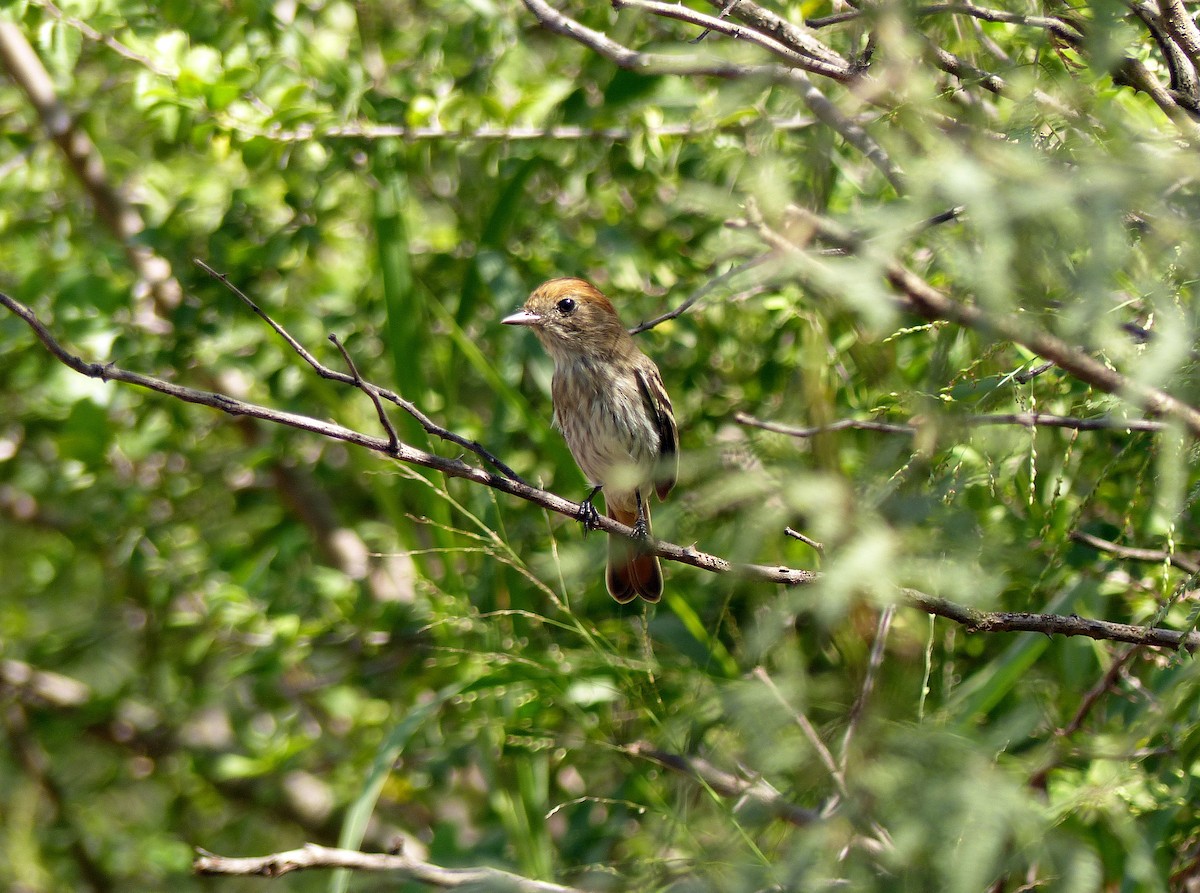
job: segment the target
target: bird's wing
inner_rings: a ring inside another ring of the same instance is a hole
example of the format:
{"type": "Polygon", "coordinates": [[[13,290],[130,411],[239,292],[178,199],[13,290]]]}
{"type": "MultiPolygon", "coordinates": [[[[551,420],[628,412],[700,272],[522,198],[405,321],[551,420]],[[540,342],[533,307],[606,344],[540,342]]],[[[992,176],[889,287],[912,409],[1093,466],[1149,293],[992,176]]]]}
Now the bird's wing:
{"type": "Polygon", "coordinates": [[[659,438],[659,459],[655,479],[656,491],[660,499],[665,499],[675,484],[678,471],[678,433],[671,403],[658,370],[651,362],[644,368],[638,368],[635,373],[640,391],[646,408],[654,422],[659,438]]]}

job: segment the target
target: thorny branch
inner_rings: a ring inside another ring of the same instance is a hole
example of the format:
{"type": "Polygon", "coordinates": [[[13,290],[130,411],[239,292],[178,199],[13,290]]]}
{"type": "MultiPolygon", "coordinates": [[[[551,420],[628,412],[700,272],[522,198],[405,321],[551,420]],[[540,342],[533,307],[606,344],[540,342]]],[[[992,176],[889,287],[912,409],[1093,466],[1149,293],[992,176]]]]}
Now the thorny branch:
{"type": "MultiPolygon", "coordinates": [[[[133,385],[193,404],[207,406],[233,416],[254,418],[360,446],[407,464],[433,469],[443,474],[495,489],[571,518],[578,518],[581,505],[516,479],[492,473],[459,459],[442,457],[390,439],[373,436],[330,422],[261,406],[221,394],[191,388],[121,368],[112,363],[88,362],[65,349],[31,309],[0,291],[0,304],[22,319],[51,354],[68,367],[85,376],[133,385]]],[[[907,588],[899,593],[902,601],[927,613],[948,618],[974,632],[1024,631],[1076,636],[1193,651],[1200,648],[1200,634],[1069,616],[1020,612],[987,612],[907,588]]],[[[657,556],[713,573],[734,575],[746,580],[790,586],[809,584],[819,579],[814,572],[785,566],[735,563],[699,550],[656,540],[645,547],[657,556]]],[[[605,516],[599,516],[596,528],[617,536],[635,538],[635,531],[605,516]]],[[[327,369],[329,377],[355,387],[373,387],[382,396],[387,392],[347,374],[327,369]]],[[[280,326],[275,328],[290,343],[296,343],[280,326]]],[[[325,368],[314,359],[309,363],[316,369],[325,368]]]]}

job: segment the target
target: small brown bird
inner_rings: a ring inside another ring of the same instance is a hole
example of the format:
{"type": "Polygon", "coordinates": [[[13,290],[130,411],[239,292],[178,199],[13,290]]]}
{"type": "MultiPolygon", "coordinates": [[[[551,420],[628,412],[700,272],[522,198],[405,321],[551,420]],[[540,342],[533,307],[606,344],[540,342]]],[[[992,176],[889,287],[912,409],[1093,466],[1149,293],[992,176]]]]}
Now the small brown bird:
{"type": "MultiPolygon", "coordinates": [[[[555,368],[552,385],[555,426],[560,429],[578,465],[595,489],[584,503],[594,516],[590,501],[602,489],[608,516],[633,528],[643,540],[651,537],[649,495],[652,489],[664,500],[674,485],[678,468],[678,433],[672,409],[657,366],[638,348],[610,301],[586,280],[562,277],[544,283],[533,292],[519,311],[502,320],[503,324],[529,326],[553,358],[555,368]]],[[[606,581],[609,594],[622,604],[639,595],[648,602],[658,602],[664,589],[660,560],[625,539],[610,538],[606,581]]]]}

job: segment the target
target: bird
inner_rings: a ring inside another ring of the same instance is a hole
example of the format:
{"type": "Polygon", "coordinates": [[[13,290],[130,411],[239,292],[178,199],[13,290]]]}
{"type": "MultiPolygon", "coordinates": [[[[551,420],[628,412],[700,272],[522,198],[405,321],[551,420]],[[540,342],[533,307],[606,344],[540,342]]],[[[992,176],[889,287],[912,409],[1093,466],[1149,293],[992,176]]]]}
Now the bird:
{"type": "Polygon", "coordinates": [[[671,491],[678,475],[678,428],[659,368],[635,343],[610,300],[587,280],[569,277],[549,280],[536,288],[518,311],[501,320],[503,324],[529,327],[555,362],[551,389],[555,427],[560,430],[574,458],[593,489],[584,502],[580,517],[586,533],[596,515],[591,501],[602,491],[607,516],[632,528],[641,544],[610,535],[605,579],[608,592],[619,603],[625,604],[639,596],[647,602],[659,602],[664,588],[660,560],[644,548],[652,538],[649,494],[655,492],[661,502],[671,491]]]}

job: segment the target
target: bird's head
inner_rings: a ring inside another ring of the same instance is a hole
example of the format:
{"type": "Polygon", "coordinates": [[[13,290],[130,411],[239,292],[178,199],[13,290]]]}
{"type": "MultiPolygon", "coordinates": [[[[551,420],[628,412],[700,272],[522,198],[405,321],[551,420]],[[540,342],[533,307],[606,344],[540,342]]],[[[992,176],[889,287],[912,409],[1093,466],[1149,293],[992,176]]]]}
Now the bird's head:
{"type": "Polygon", "coordinates": [[[599,350],[611,350],[627,334],[612,303],[597,289],[585,280],[574,278],[558,278],[544,283],[535,289],[520,309],[502,320],[503,324],[529,326],[556,360],[561,356],[580,352],[589,353],[599,350]]]}

